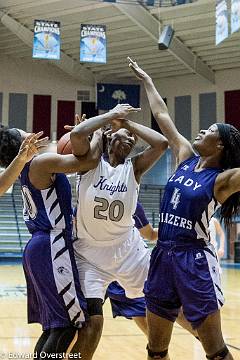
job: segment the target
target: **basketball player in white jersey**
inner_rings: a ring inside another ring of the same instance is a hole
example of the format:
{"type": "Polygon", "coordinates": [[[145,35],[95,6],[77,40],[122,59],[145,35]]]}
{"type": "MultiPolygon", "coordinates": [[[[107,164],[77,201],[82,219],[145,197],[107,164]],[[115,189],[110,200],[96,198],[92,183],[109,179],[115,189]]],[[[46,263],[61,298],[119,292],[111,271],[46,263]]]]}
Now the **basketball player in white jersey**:
{"type": "Polygon", "coordinates": [[[94,344],[97,345],[101,335],[103,322],[102,307],[107,287],[111,282],[116,281],[125,289],[126,296],[130,298],[143,297],[143,286],[148,271],[150,251],[146,249],[137,229],[135,229],[132,217],[135,212],[140,180],[142,175],[157,161],[167,148],[167,141],[162,135],[144,126],[125,119],[129,113],[139,111],[127,104],[119,104],[110,112],[85,121],[75,127],[71,133],[71,139],[73,152],[76,156],[88,154],[90,147],[88,136],[97,130],[117,119],[119,130],[111,134],[108,147],[109,155],[109,163],[101,158],[96,168],[81,174],[78,186],[77,234],[79,240],[75,242],[75,252],[82,290],[87,300],[89,314],[91,318],[91,322],[96,324],[94,344]],[[127,158],[135,145],[137,135],[150,145],[147,149],[132,159],[127,158]]]}

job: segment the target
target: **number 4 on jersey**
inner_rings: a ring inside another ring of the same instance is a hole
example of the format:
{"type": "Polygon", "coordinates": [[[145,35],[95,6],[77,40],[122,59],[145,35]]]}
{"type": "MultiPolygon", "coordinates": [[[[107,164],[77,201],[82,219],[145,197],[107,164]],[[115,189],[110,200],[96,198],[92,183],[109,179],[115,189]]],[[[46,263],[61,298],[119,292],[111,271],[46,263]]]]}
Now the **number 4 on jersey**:
{"type": "Polygon", "coordinates": [[[173,194],[171,199],[170,202],[173,206],[173,209],[176,210],[178,206],[178,205],[180,202],[181,193],[179,188],[174,188],[173,194]]]}

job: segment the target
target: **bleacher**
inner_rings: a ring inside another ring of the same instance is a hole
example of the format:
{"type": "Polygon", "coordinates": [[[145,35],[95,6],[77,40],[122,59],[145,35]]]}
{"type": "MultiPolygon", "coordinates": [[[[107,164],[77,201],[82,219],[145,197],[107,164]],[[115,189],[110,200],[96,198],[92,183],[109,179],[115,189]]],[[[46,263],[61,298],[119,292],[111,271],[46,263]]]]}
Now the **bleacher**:
{"type": "Polygon", "coordinates": [[[12,192],[9,192],[0,197],[0,259],[4,258],[4,259],[13,257],[17,258],[22,256],[22,252],[27,242],[30,237],[24,222],[22,214],[23,207],[19,182],[16,182],[13,186],[12,192]]]}
{"type": "Polygon", "coordinates": [[[139,200],[143,207],[145,211],[145,213],[149,221],[153,226],[154,227],[158,227],[159,217],[159,208],[160,202],[162,199],[164,192],[164,187],[159,185],[146,185],[144,184],[140,186],[139,199],[139,200]]]}

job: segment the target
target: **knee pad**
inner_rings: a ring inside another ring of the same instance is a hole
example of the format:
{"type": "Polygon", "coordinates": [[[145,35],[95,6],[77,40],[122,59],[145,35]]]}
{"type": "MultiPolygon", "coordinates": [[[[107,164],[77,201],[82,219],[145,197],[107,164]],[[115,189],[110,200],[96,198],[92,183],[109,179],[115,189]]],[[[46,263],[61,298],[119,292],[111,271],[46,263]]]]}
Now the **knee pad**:
{"type": "Polygon", "coordinates": [[[212,360],[224,360],[227,355],[229,352],[228,348],[227,347],[226,345],[225,347],[213,355],[209,356],[207,354],[206,358],[212,360]]]}
{"type": "Polygon", "coordinates": [[[168,353],[168,349],[165,350],[161,352],[155,352],[149,349],[148,344],[147,346],[148,356],[153,359],[161,359],[165,357],[166,357],[166,356],[168,353]]]}
{"type": "Polygon", "coordinates": [[[65,353],[73,340],[77,330],[75,327],[71,327],[67,328],[63,328],[60,335],[59,335],[56,347],[56,353],[65,353]]]}
{"type": "Polygon", "coordinates": [[[103,303],[102,299],[98,298],[86,298],[87,304],[87,309],[89,316],[99,315],[103,315],[103,303]]]}

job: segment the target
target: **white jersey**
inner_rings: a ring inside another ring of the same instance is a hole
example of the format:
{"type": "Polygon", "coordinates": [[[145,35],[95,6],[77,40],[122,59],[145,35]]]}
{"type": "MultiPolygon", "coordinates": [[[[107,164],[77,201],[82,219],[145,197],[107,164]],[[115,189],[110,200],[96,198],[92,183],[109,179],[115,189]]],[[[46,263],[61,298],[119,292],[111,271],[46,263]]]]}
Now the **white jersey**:
{"type": "Polygon", "coordinates": [[[103,246],[111,246],[123,243],[127,240],[131,239],[134,225],[133,216],[136,208],[139,186],[135,178],[133,167],[131,159],[126,159],[124,163],[114,168],[102,158],[96,168],[89,171],[79,177],[78,188],[78,197],[77,216],[76,220],[77,224],[77,236],[79,240],[75,244],[75,250],[84,255],[84,245],[103,246]]]}

